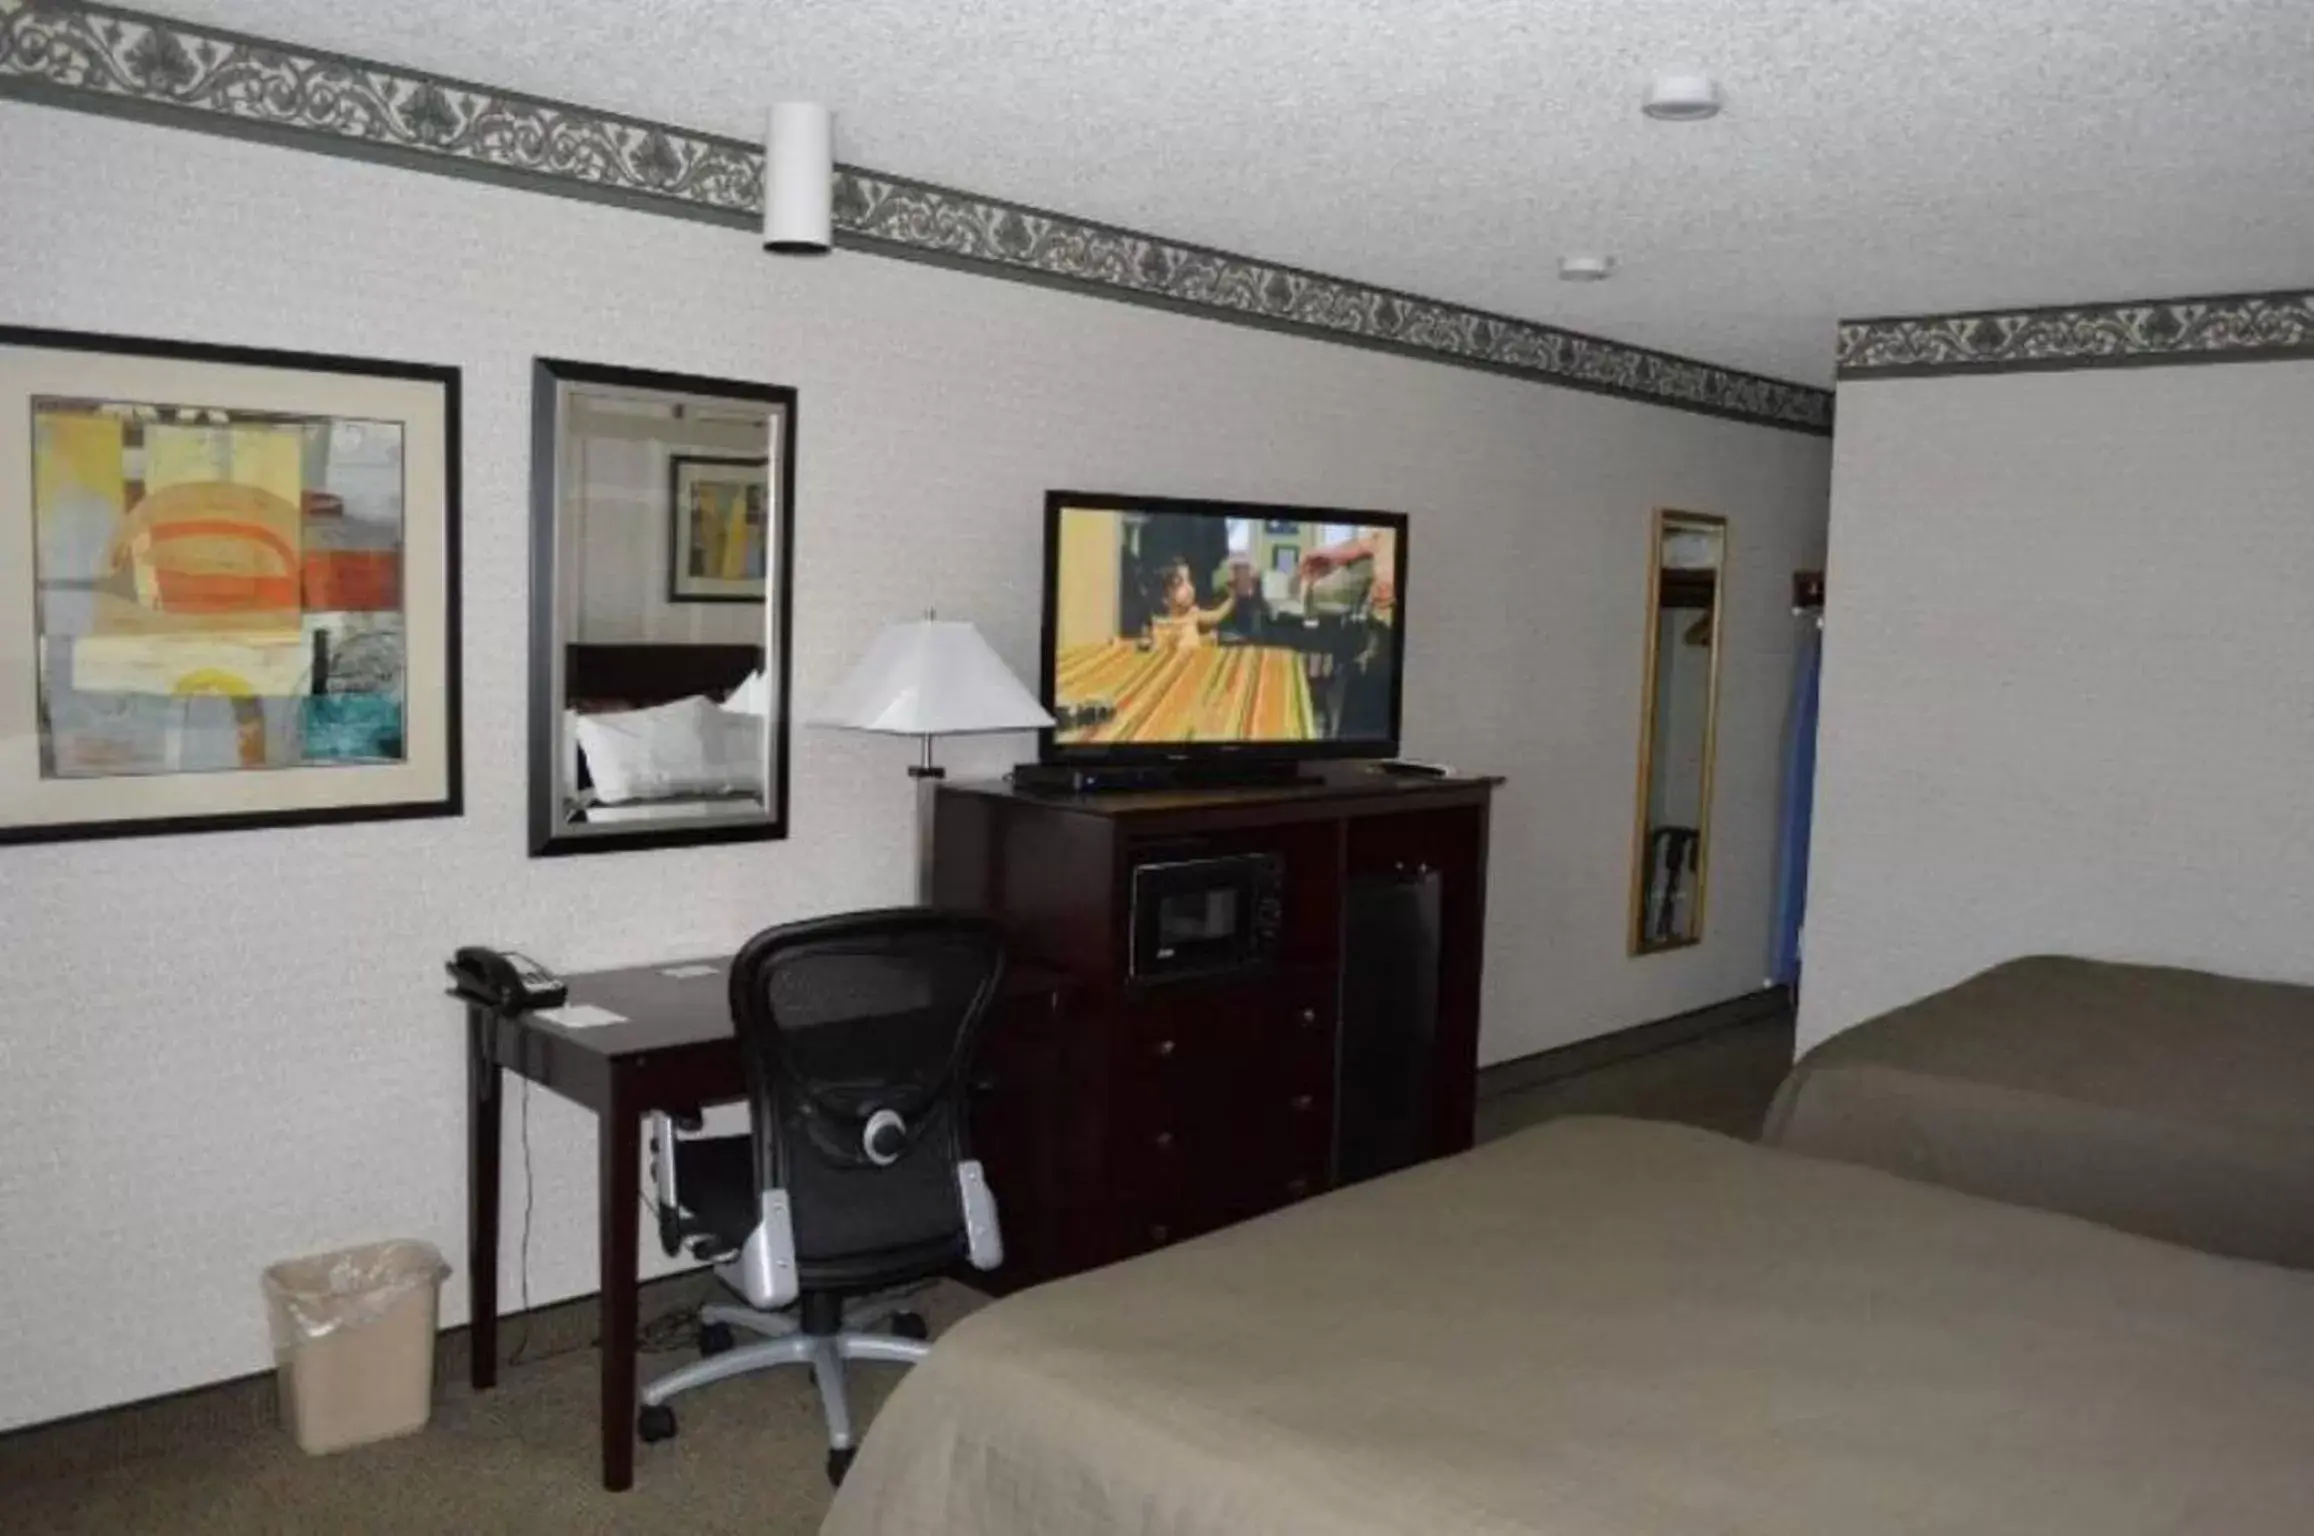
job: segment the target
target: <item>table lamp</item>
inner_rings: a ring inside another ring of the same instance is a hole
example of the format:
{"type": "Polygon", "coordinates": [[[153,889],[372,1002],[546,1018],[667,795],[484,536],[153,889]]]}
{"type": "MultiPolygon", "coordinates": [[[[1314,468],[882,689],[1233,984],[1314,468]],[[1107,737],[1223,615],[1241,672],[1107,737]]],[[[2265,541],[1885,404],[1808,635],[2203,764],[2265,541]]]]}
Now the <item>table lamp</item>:
{"type": "Polygon", "coordinates": [[[1009,670],[969,621],[939,620],[929,609],[922,619],[888,624],[810,719],[814,725],[919,738],[920,762],[907,771],[917,782],[917,900],[928,903],[931,895],[931,804],[934,783],[944,773],[934,762],[933,739],[940,736],[1033,730],[1054,726],[1055,720],[1009,670]]]}

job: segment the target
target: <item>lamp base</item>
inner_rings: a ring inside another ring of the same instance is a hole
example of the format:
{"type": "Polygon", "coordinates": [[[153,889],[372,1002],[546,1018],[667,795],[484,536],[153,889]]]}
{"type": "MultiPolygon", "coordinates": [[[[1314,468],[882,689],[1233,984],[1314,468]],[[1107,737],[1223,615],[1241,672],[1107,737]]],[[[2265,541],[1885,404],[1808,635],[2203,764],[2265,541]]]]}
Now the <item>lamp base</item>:
{"type": "Polygon", "coordinates": [[[915,880],[914,901],[917,906],[928,907],[934,905],[934,826],[938,783],[946,776],[943,768],[930,763],[930,738],[925,738],[924,761],[907,769],[915,795],[915,880]]]}

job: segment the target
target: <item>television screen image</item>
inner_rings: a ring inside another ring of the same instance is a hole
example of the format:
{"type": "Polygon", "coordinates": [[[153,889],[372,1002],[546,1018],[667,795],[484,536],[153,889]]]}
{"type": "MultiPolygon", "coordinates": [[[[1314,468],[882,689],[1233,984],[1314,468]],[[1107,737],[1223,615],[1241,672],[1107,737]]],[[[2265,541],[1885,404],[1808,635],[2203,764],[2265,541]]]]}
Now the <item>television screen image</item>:
{"type": "Polygon", "coordinates": [[[1301,744],[1321,752],[1394,751],[1401,651],[1398,590],[1404,579],[1405,522],[1395,515],[1256,506],[1056,495],[1049,507],[1046,698],[1058,722],[1053,744],[1081,755],[1086,751],[1301,744]]]}

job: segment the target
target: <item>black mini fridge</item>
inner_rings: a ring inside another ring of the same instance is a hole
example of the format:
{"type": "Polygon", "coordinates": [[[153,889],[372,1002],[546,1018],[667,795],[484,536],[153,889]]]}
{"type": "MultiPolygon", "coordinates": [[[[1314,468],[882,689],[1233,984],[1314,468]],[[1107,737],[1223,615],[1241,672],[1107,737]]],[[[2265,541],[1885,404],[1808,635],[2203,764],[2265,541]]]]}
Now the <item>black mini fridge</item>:
{"type": "Polygon", "coordinates": [[[1441,943],[1441,879],[1434,869],[1408,867],[1351,878],[1345,904],[1340,991],[1334,1169],[1336,1184],[1347,1185],[1422,1161],[1434,1146],[1435,1087],[1432,1076],[1439,1011],[1441,943]]]}

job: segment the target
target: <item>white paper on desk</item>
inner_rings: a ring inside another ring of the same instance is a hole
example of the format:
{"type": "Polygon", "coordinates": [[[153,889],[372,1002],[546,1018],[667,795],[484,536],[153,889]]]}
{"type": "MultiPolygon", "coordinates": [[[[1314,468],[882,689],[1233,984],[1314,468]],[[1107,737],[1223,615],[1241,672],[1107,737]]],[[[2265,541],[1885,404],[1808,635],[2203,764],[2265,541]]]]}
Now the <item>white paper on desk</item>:
{"type": "Polygon", "coordinates": [[[664,968],[661,974],[672,979],[692,979],[720,974],[720,967],[712,964],[687,964],[664,968]]]}
{"type": "Polygon", "coordinates": [[[580,1029],[628,1022],[626,1017],[595,1005],[580,1003],[535,1012],[534,1017],[565,1028],[580,1029]]]}

